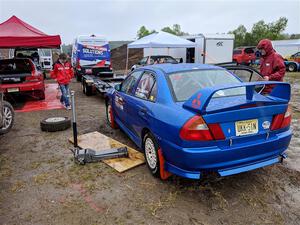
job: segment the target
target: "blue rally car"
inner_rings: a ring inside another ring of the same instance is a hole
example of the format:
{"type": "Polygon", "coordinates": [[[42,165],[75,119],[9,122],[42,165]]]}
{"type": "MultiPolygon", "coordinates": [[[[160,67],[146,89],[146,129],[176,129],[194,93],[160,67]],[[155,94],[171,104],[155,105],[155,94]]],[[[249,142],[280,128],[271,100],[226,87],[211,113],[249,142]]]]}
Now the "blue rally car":
{"type": "Polygon", "coordinates": [[[144,152],[147,165],[154,176],[164,179],[173,174],[192,179],[200,179],[203,173],[215,172],[222,176],[232,175],[281,162],[285,156],[284,152],[288,147],[292,133],[290,128],[291,114],[288,105],[290,98],[290,84],[281,82],[250,82],[253,76],[253,71],[245,80],[245,74],[239,76],[228,70],[217,66],[198,64],[161,64],[139,68],[130,73],[124,81],[109,92],[106,96],[107,120],[112,128],[120,127],[134,142],[144,152]],[[273,85],[272,92],[267,95],[260,94],[265,85],[273,85]]]}

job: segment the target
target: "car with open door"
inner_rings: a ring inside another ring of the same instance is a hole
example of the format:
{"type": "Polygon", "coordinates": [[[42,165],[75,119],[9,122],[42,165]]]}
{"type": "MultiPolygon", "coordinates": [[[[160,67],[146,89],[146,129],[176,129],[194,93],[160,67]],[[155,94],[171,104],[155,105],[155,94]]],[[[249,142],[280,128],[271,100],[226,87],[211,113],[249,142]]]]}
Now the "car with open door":
{"type": "Polygon", "coordinates": [[[6,59],[0,60],[0,78],[2,81],[0,87],[5,95],[11,95],[9,96],[20,95],[29,95],[36,99],[45,99],[45,91],[44,76],[40,70],[38,70],[36,66],[31,59],[27,58],[15,58],[11,59],[6,59]]]}
{"type": "Polygon", "coordinates": [[[172,173],[186,178],[199,179],[206,173],[214,172],[222,176],[226,176],[248,171],[280,162],[286,157],[284,152],[288,147],[292,134],[290,127],[291,113],[288,106],[291,91],[289,83],[278,82],[254,81],[254,72],[249,72],[249,76],[244,80],[229,70],[218,66],[199,64],[161,64],[157,65],[147,66],[132,71],[122,83],[109,91],[106,95],[107,120],[112,128],[120,127],[144,153],[147,165],[153,175],[165,179],[172,173]],[[273,85],[272,92],[266,95],[260,94],[264,85],[273,85]]]}

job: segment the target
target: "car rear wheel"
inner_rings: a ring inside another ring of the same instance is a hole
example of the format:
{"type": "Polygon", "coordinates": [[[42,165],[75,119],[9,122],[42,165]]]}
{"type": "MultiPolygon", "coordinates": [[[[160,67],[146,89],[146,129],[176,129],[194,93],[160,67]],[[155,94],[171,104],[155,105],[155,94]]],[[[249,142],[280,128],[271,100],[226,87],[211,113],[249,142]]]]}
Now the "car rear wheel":
{"type": "Polygon", "coordinates": [[[159,147],[154,137],[151,133],[147,133],[144,138],[143,144],[143,148],[146,161],[146,163],[149,169],[153,176],[158,177],[156,178],[161,178],[160,173],[160,167],[158,153],[159,147]]]}
{"type": "Polygon", "coordinates": [[[288,64],[287,68],[289,72],[292,72],[296,71],[297,66],[296,65],[295,63],[291,63],[289,64],[288,64]]]}
{"type": "Polygon", "coordinates": [[[14,112],[13,108],[9,102],[3,101],[3,126],[4,127],[0,128],[0,135],[3,134],[8,133],[12,127],[14,122],[14,112]]]}
{"type": "Polygon", "coordinates": [[[40,100],[44,100],[45,98],[45,91],[35,91],[34,95],[40,100]]]}
{"type": "Polygon", "coordinates": [[[83,80],[82,83],[82,89],[84,94],[88,96],[94,95],[93,94],[92,86],[88,86],[86,82],[83,80]]]}
{"type": "Polygon", "coordinates": [[[106,116],[108,125],[112,128],[115,129],[117,128],[117,125],[114,118],[114,115],[112,107],[110,103],[107,103],[106,108],[106,116]]]}

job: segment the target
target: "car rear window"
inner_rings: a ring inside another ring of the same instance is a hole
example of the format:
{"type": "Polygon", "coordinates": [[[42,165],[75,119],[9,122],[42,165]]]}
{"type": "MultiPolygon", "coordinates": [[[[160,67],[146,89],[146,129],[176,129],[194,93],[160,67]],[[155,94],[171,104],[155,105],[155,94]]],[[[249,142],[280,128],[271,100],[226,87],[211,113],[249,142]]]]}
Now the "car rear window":
{"type": "MultiPolygon", "coordinates": [[[[198,91],[204,88],[209,87],[221,85],[232,84],[237,84],[242,82],[226,70],[196,70],[194,71],[188,71],[176,73],[173,73],[168,76],[169,81],[171,90],[176,101],[186,101],[194,94],[198,91]]],[[[237,88],[217,91],[212,98],[221,97],[226,97],[245,94],[245,88],[241,87],[242,88],[237,88]]]]}
{"type": "Polygon", "coordinates": [[[0,60],[0,74],[10,74],[27,73],[31,73],[32,69],[32,65],[30,64],[29,60],[23,59],[6,59],[4,60],[0,60]]]}

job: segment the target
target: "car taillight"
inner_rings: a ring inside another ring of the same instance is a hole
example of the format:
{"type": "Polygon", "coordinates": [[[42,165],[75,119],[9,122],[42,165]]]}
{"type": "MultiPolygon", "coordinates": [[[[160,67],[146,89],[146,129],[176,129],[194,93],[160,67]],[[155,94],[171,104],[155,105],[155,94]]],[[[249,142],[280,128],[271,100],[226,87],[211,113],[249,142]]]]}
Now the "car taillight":
{"type": "Polygon", "coordinates": [[[201,116],[197,115],[196,115],[186,122],[180,131],[180,136],[183,140],[196,141],[205,141],[216,140],[225,139],[224,135],[221,128],[219,124],[211,124],[207,125],[201,116]]]}
{"type": "Polygon", "coordinates": [[[290,107],[288,107],[286,112],[282,114],[275,115],[273,118],[271,128],[269,129],[274,130],[281,129],[289,126],[291,122],[291,111],[290,107]]]}
{"type": "Polygon", "coordinates": [[[224,134],[219,124],[215,123],[216,124],[208,124],[208,126],[212,135],[215,141],[216,140],[224,140],[225,138],[224,134]]]}
{"type": "Polygon", "coordinates": [[[31,76],[27,76],[25,79],[25,82],[37,82],[43,80],[43,75],[42,75],[38,72],[35,70],[34,69],[31,73],[31,76]]]}

